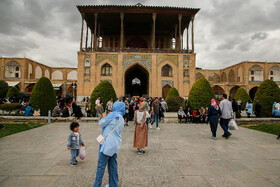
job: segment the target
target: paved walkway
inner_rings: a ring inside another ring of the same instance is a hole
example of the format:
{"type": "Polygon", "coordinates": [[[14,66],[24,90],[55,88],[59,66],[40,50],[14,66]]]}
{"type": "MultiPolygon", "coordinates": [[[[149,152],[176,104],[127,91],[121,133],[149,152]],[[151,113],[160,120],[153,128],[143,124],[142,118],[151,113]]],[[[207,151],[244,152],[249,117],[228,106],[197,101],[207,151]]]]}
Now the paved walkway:
{"type": "MultiPolygon", "coordinates": [[[[125,127],[123,133],[123,145],[118,156],[120,186],[150,186],[204,186],[246,186],[263,187],[280,186],[280,141],[276,140],[276,136],[243,128],[233,133],[232,137],[227,140],[221,137],[221,128],[218,132],[218,141],[210,140],[210,131],[208,125],[188,124],[161,124],[161,130],[149,129],[149,145],[145,155],[138,156],[132,146],[134,131],[134,126],[125,127]]],[[[100,134],[101,130],[96,123],[81,123],[80,131],[86,144],[87,158],[79,162],[78,167],[71,167],[69,163],[70,153],[66,149],[67,138],[70,132],[68,123],[55,123],[46,126],[6,137],[0,139],[0,186],[23,187],[58,186],[58,187],[83,186],[89,187],[93,184],[96,172],[98,145],[95,138],[100,134]]],[[[103,182],[103,186],[108,183],[108,176],[106,172],[103,182]]]]}

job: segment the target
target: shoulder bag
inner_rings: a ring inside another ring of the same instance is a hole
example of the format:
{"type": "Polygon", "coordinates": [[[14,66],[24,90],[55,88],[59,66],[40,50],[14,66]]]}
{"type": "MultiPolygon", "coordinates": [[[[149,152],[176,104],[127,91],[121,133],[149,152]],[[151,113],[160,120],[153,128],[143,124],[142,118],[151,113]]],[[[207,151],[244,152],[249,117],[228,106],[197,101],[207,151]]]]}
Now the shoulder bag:
{"type": "Polygon", "coordinates": [[[108,136],[110,135],[120,126],[121,122],[121,120],[118,125],[117,125],[105,138],[102,134],[97,137],[97,140],[99,144],[103,145],[103,144],[108,136]]]}

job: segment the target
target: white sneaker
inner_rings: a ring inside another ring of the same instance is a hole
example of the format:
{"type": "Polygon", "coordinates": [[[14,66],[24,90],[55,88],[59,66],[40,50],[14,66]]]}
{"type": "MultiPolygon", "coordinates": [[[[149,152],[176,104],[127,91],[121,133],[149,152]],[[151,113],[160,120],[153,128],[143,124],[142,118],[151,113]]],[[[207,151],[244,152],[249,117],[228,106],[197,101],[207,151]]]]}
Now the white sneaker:
{"type": "Polygon", "coordinates": [[[160,128],[158,127],[155,129],[160,130],[160,128]]]}
{"type": "Polygon", "coordinates": [[[152,129],[152,125],[150,124],[149,123],[149,128],[152,129]]]}
{"type": "Polygon", "coordinates": [[[109,184],[106,184],[105,187],[109,187],[109,184]]]}

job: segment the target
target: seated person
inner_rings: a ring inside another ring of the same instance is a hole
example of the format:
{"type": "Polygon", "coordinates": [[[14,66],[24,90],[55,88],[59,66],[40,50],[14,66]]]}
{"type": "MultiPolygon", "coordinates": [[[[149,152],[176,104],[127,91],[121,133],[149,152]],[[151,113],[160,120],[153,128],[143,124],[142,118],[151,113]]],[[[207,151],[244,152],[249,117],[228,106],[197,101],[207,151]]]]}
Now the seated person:
{"type": "Polygon", "coordinates": [[[201,122],[200,117],[200,112],[198,110],[194,110],[193,113],[193,123],[200,123],[201,122]]]}
{"type": "Polygon", "coordinates": [[[60,111],[58,106],[55,106],[52,112],[52,117],[59,117],[60,115],[60,111]]]}
{"type": "Polygon", "coordinates": [[[274,117],[280,117],[280,110],[273,110],[272,115],[274,117]]]}
{"type": "Polygon", "coordinates": [[[182,119],[186,119],[186,123],[187,121],[187,116],[183,110],[182,107],[180,107],[178,113],[178,119],[180,120],[180,124],[182,119]]]}
{"type": "Polygon", "coordinates": [[[34,110],[32,108],[29,104],[28,102],[26,109],[25,107],[25,112],[24,116],[33,116],[33,114],[34,110]]]}

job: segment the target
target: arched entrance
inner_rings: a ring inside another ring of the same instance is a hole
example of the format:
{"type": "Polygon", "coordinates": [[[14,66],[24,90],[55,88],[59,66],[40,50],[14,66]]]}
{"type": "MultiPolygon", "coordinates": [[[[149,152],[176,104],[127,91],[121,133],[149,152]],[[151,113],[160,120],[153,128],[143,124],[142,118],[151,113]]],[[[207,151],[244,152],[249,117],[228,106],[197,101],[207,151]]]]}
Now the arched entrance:
{"type": "Polygon", "coordinates": [[[26,92],[30,94],[31,94],[32,91],[35,84],[36,83],[32,83],[30,84],[25,88],[25,92],[26,92]]]}
{"type": "Polygon", "coordinates": [[[169,84],[166,84],[162,89],[162,97],[165,99],[169,90],[171,87],[169,84]]]}
{"type": "Polygon", "coordinates": [[[234,98],[234,96],[239,87],[240,86],[234,86],[234,87],[230,89],[230,98],[234,98]]]}
{"type": "Polygon", "coordinates": [[[217,98],[222,98],[222,94],[224,94],[224,90],[219,86],[216,85],[212,88],[214,93],[216,97],[217,98]]]}
{"type": "Polygon", "coordinates": [[[147,96],[149,92],[148,93],[149,85],[149,74],[147,70],[140,66],[141,65],[136,64],[127,70],[125,74],[125,95],[128,96],[147,96]]]}
{"type": "Polygon", "coordinates": [[[253,87],[249,92],[249,95],[252,101],[253,101],[256,93],[258,89],[258,87],[257,86],[253,87]]]}

